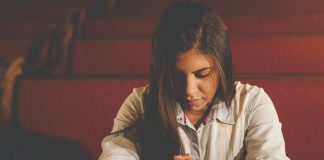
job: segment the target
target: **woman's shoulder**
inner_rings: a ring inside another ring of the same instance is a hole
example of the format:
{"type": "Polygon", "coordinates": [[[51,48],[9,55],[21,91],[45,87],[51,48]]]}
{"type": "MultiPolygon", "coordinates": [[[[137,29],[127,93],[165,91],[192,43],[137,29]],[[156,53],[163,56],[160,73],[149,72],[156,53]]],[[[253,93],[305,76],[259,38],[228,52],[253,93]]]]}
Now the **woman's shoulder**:
{"type": "Polygon", "coordinates": [[[264,89],[256,85],[254,85],[246,83],[241,83],[240,81],[236,81],[235,83],[236,87],[236,94],[239,94],[241,96],[253,95],[260,94],[264,93],[264,89]]]}
{"type": "Polygon", "coordinates": [[[144,85],[146,86],[138,87],[133,88],[131,93],[129,94],[124,103],[131,103],[138,102],[142,102],[142,99],[144,95],[148,92],[149,88],[149,86],[148,85],[144,85]]]}
{"type": "Polygon", "coordinates": [[[263,88],[256,85],[246,84],[244,84],[239,81],[237,81],[236,83],[235,81],[236,87],[236,92],[233,100],[240,104],[244,104],[244,108],[249,109],[254,109],[259,106],[261,106],[264,104],[273,106],[271,105],[273,105],[271,100],[267,93],[265,92],[263,88]]]}
{"type": "Polygon", "coordinates": [[[147,85],[139,87],[137,87],[133,88],[133,90],[131,94],[133,94],[139,97],[141,97],[146,93],[147,93],[149,89],[149,85],[147,83],[147,85]]]}
{"type": "Polygon", "coordinates": [[[124,105],[129,105],[137,108],[141,110],[143,110],[143,98],[147,93],[149,89],[148,85],[145,85],[145,86],[133,88],[132,92],[131,92],[125,100],[124,103],[124,105]]]}
{"type": "Polygon", "coordinates": [[[262,122],[266,123],[279,120],[277,115],[276,110],[272,101],[268,95],[264,90],[264,89],[255,85],[247,84],[243,84],[240,82],[236,82],[236,92],[234,100],[235,104],[234,107],[238,110],[245,113],[244,115],[248,116],[247,120],[249,121],[249,124],[255,125],[258,123],[262,122]]]}
{"type": "Polygon", "coordinates": [[[148,89],[148,85],[147,85],[143,87],[134,88],[133,90],[124,101],[119,110],[116,117],[115,117],[113,130],[111,131],[115,131],[123,129],[137,122],[142,116],[144,112],[143,97],[143,96],[148,89]]]}

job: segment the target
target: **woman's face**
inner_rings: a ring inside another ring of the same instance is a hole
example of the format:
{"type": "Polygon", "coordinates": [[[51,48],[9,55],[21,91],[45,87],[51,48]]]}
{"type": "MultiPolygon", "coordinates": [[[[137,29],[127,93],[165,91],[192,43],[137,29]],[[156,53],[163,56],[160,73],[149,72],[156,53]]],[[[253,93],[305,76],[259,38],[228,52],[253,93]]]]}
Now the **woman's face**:
{"type": "Polygon", "coordinates": [[[213,66],[212,59],[209,54],[204,54],[197,48],[195,47],[183,53],[179,53],[177,57],[173,79],[175,84],[177,97],[184,111],[191,112],[204,113],[208,107],[208,105],[212,100],[214,96],[218,86],[218,79],[215,68],[213,66]]]}

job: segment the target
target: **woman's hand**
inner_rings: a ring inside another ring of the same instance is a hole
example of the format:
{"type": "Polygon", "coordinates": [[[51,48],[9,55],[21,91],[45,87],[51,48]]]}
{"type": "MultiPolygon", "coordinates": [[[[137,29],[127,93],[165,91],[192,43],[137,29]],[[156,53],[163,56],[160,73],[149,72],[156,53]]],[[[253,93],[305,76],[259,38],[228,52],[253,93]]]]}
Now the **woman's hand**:
{"type": "Polygon", "coordinates": [[[177,155],[173,157],[173,160],[193,160],[193,156],[192,158],[191,154],[186,154],[182,155],[177,155]]]}

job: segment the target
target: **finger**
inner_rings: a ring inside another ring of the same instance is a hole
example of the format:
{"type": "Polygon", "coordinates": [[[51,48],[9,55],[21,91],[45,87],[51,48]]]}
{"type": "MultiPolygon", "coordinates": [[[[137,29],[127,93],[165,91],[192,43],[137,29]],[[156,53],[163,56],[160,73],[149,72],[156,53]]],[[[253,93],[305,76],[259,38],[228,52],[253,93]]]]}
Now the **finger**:
{"type": "Polygon", "coordinates": [[[186,159],[184,160],[192,160],[193,159],[191,154],[185,154],[182,156],[186,159]]]}
{"type": "Polygon", "coordinates": [[[173,157],[173,160],[184,160],[182,155],[177,155],[173,157]]]}
{"type": "Polygon", "coordinates": [[[185,154],[183,155],[177,155],[173,157],[173,160],[192,160],[192,158],[191,154],[185,154]]]}

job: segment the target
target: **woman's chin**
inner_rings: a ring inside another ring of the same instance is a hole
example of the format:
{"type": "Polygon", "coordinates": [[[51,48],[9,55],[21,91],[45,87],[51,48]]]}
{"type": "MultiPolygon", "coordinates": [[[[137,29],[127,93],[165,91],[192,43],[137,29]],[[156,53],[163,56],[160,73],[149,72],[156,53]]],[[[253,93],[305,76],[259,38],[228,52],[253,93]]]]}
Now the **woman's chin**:
{"type": "Polygon", "coordinates": [[[188,110],[192,112],[204,112],[206,109],[205,105],[188,105],[188,110]]]}

